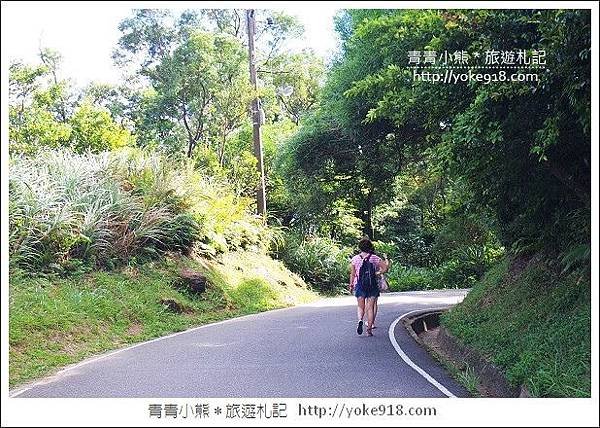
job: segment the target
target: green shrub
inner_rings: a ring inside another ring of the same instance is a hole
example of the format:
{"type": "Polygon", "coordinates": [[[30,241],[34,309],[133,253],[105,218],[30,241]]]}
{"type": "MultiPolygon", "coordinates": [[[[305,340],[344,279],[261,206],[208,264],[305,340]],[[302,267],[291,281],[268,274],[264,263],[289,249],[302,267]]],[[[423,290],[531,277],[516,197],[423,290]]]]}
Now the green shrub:
{"type": "Polygon", "coordinates": [[[468,288],[475,284],[481,274],[479,266],[473,262],[457,260],[451,260],[432,270],[432,288],[468,288]]]}
{"type": "Polygon", "coordinates": [[[348,248],[342,248],[334,241],[328,238],[316,236],[302,236],[291,233],[286,236],[284,247],[278,252],[277,256],[282,259],[288,268],[300,275],[311,287],[325,293],[335,293],[345,289],[348,281],[350,257],[351,253],[348,248]]]}
{"type": "Polygon", "coordinates": [[[397,259],[399,252],[397,245],[393,242],[373,241],[373,244],[375,248],[376,254],[383,256],[384,254],[388,256],[388,258],[393,259],[397,259]]]}
{"type": "Polygon", "coordinates": [[[433,280],[433,276],[431,271],[425,268],[411,267],[406,267],[392,262],[392,264],[387,276],[391,291],[405,291],[422,290],[432,288],[433,280]]]}
{"type": "Polygon", "coordinates": [[[451,260],[435,268],[428,268],[408,266],[392,263],[390,270],[387,276],[392,291],[404,291],[434,289],[459,288],[469,288],[473,286],[480,277],[479,267],[471,263],[465,262],[458,260],[451,260]]]}

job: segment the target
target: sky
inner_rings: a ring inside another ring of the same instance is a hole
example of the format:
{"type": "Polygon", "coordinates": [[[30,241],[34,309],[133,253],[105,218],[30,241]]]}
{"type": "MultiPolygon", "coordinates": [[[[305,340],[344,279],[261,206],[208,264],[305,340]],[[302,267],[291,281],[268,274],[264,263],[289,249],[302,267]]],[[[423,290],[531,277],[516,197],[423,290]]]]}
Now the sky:
{"type": "MultiPolygon", "coordinates": [[[[120,77],[120,72],[113,64],[111,56],[119,38],[118,23],[130,14],[131,8],[148,7],[169,7],[169,3],[108,2],[95,4],[67,3],[19,3],[8,2],[2,4],[2,42],[3,58],[7,60],[20,59],[28,63],[36,63],[40,45],[60,52],[63,57],[61,77],[73,78],[77,86],[83,86],[91,81],[116,83],[120,77]]],[[[332,5],[324,5],[317,3],[298,5],[291,3],[287,5],[275,4],[271,7],[285,10],[288,14],[297,16],[306,29],[303,39],[290,41],[288,48],[295,50],[309,47],[326,59],[335,48],[337,42],[333,27],[333,17],[338,9],[332,5]]],[[[189,8],[212,7],[223,7],[221,3],[192,2],[188,4],[175,3],[177,7],[189,8]]]]}

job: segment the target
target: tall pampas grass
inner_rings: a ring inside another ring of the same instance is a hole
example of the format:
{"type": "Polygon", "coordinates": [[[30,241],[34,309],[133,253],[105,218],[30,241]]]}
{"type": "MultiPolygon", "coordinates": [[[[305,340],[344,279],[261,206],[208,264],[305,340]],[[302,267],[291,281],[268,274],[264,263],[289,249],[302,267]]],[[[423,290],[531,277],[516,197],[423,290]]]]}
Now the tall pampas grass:
{"type": "Polygon", "coordinates": [[[110,267],[140,257],[152,257],[171,251],[187,253],[195,246],[199,253],[215,254],[231,250],[254,248],[265,252],[275,234],[252,213],[253,200],[237,196],[223,179],[206,175],[194,168],[192,162],[167,158],[161,155],[136,149],[125,149],[97,154],[76,154],[66,150],[49,151],[33,157],[15,156],[10,159],[9,180],[10,261],[30,270],[53,266],[64,267],[75,261],[110,267]]]}

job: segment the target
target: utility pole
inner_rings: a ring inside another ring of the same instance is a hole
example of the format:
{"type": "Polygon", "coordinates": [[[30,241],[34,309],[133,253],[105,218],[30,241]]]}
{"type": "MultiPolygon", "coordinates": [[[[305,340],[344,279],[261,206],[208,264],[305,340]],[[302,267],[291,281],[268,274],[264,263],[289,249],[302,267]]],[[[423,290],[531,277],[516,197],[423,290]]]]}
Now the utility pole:
{"type": "Polygon", "coordinates": [[[254,46],[254,38],[256,29],[255,18],[255,9],[248,9],[246,12],[246,19],[248,39],[250,82],[255,92],[255,96],[251,103],[251,113],[253,125],[253,131],[254,153],[257,159],[257,163],[260,179],[257,191],[257,213],[264,217],[266,213],[265,177],[264,174],[263,155],[260,126],[261,124],[261,111],[258,97],[256,94],[257,88],[257,83],[256,68],[254,46]]]}

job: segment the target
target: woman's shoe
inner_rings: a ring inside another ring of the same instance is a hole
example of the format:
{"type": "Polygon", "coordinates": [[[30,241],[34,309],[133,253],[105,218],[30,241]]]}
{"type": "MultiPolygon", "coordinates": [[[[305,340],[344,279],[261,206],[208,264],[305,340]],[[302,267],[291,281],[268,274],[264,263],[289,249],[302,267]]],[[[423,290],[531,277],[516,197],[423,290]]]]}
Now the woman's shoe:
{"type": "Polygon", "coordinates": [[[370,326],[368,329],[367,327],[367,336],[373,336],[372,329],[370,326]]]}
{"type": "Polygon", "coordinates": [[[357,333],[358,335],[362,335],[363,331],[363,320],[359,320],[357,327],[357,333]]]}

